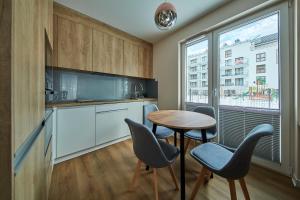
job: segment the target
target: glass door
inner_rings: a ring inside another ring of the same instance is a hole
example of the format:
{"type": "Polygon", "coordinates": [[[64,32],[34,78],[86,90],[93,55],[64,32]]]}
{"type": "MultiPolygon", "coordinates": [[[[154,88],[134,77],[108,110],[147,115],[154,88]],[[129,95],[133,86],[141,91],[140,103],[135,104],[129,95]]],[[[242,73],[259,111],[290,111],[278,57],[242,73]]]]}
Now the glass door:
{"type": "Polygon", "coordinates": [[[211,33],[189,42],[185,44],[184,51],[185,58],[184,61],[184,67],[185,65],[183,80],[184,82],[183,87],[183,94],[184,92],[183,98],[184,106],[183,104],[184,109],[189,110],[193,110],[196,106],[201,105],[207,105],[212,104],[211,94],[212,82],[211,70],[212,66],[211,59],[211,33]]]}
{"type": "Polygon", "coordinates": [[[214,40],[216,44],[214,51],[217,58],[215,84],[217,92],[214,103],[218,111],[218,120],[219,142],[220,143],[230,147],[236,148],[253,128],[260,124],[267,123],[273,125],[274,129],[274,133],[272,137],[267,137],[260,140],[254,152],[255,157],[254,161],[258,163],[274,169],[288,173],[288,153],[284,152],[288,150],[282,146],[288,145],[289,131],[288,125],[289,121],[289,111],[282,108],[288,107],[289,95],[282,90],[289,87],[288,75],[289,67],[285,65],[283,55],[281,50],[282,45],[286,45],[288,50],[288,43],[283,36],[284,34],[280,22],[284,20],[282,12],[277,10],[260,16],[249,18],[240,23],[225,27],[219,30],[214,33],[214,40]]]}

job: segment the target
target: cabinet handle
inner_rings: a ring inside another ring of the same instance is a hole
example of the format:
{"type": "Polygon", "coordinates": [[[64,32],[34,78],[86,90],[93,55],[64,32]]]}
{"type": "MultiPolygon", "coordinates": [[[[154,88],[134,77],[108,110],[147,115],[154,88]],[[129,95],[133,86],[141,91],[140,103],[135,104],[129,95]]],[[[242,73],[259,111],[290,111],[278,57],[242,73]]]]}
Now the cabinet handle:
{"type": "Polygon", "coordinates": [[[109,112],[113,112],[125,110],[128,110],[128,108],[122,108],[124,109],[119,109],[109,110],[101,111],[97,111],[96,114],[101,113],[109,112]]]}

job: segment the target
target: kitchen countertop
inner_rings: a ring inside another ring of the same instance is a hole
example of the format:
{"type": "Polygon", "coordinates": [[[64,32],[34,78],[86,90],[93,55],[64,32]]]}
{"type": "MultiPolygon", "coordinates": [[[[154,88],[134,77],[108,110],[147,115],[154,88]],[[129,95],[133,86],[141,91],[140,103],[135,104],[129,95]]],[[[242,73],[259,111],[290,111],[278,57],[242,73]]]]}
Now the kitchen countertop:
{"type": "Polygon", "coordinates": [[[88,100],[76,101],[64,102],[50,103],[46,104],[47,109],[48,108],[59,107],[72,107],[77,106],[94,105],[110,104],[123,103],[137,102],[150,101],[157,101],[157,99],[155,98],[139,98],[137,99],[129,99],[111,100],[88,100]]]}

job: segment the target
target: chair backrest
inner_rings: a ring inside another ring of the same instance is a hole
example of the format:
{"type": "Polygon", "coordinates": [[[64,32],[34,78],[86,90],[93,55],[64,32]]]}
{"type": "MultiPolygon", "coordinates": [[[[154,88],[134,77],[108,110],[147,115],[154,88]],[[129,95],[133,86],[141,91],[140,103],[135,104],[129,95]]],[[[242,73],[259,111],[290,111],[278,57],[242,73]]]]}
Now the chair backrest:
{"type": "Polygon", "coordinates": [[[147,104],[149,105],[144,105],[143,108],[143,124],[147,126],[148,128],[152,129],[153,125],[153,123],[147,119],[147,115],[151,112],[154,112],[159,110],[157,106],[155,105],[157,104],[147,104]]]}
{"type": "Polygon", "coordinates": [[[166,166],[169,162],[161,148],[156,138],[150,129],[144,125],[135,122],[131,120],[126,118],[125,121],[128,125],[131,133],[133,145],[134,152],[138,158],[139,159],[143,162],[151,167],[158,168],[165,166],[166,166]]]}
{"type": "Polygon", "coordinates": [[[224,177],[232,179],[238,179],[243,177],[248,173],[250,165],[251,159],[254,149],[260,138],[273,135],[273,129],[272,125],[268,124],[262,124],[257,126],[252,130],[250,132],[246,137],[244,140],[238,147],[234,153],[231,159],[226,166],[222,169],[224,177]]]}
{"type": "MultiPolygon", "coordinates": [[[[207,115],[215,119],[215,111],[214,107],[210,106],[200,106],[196,107],[194,110],[193,108],[193,112],[196,112],[207,115]]],[[[217,131],[217,129],[216,126],[212,127],[206,130],[212,133],[216,133],[217,131]]]]}

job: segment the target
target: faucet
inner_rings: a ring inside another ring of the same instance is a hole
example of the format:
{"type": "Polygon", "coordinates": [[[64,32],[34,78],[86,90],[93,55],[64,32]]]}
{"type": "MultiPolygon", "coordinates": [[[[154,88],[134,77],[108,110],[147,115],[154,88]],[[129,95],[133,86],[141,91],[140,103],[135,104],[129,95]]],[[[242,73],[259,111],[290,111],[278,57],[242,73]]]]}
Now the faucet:
{"type": "Polygon", "coordinates": [[[144,91],[143,86],[140,82],[139,82],[135,84],[134,88],[134,92],[135,98],[143,97],[144,96],[140,94],[144,91]],[[140,90],[139,92],[138,90],[138,86],[140,90]]]}

